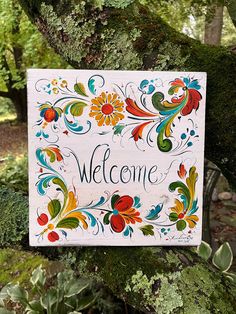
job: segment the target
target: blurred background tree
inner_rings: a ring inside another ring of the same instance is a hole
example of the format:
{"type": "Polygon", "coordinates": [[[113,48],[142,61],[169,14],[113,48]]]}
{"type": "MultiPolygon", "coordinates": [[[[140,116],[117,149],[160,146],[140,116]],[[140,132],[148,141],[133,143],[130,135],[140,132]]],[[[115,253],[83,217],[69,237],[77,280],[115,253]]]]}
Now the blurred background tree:
{"type": "Polygon", "coordinates": [[[159,1],[151,0],[143,0],[142,2],[147,6],[151,6],[153,11],[155,11],[160,16],[170,25],[178,31],[184,33],[189,36],[206,44],[221,45],[228,47],[236,44],[236,35],[235,28],[232,19],[234,13],[236,17],[236,4],[232,5],[236,1],[212,0],[181,0],[177,1],[173,0],[163,0],[159,1]],[[228,10],[232,13],[230,18],[228,10]]]}
{"type": "MultiPolygon", "coordinates": [[[[47,67],[54,68],[68,67],[67,63],[50,48],[39,31],[32,24],[21,8],[17,1],[13,0],[0,0],[0,97],[2,97],[10,99],[15,109],[18,121],[23,122],[27,120],[26,81],[26,69],[31,67],[38,68],[43,68],[47,67]]],[[[10,101],[1,101],[0,106],[7,110],[12,111],[12,107],[10,101]]]]}

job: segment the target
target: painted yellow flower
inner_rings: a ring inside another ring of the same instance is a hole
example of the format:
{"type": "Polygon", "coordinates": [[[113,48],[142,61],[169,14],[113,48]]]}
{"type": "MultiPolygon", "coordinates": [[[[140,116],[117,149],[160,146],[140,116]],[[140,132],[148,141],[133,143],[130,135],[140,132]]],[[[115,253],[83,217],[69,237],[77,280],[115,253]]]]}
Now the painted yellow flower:
{"type": "Polygon", "coordinates": [[[121,101],[116,93],[111,93],[113,94],[102,92],[101,95],[91,100],[92,104],[89,116],[94,117],[97,122],[98,126],[106,125],[110,125],[115,126],[118,122],[120,120],[124,119],[124,115],[122,114],[124,106],[124,103],[121,101]]]}

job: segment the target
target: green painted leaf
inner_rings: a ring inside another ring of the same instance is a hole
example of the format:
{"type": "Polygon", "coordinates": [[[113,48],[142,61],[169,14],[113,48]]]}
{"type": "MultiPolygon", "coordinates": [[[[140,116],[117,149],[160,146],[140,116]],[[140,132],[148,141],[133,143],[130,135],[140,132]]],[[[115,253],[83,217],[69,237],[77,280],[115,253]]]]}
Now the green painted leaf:
{"type": "Polygon", "coordinates": [[[70,111],[72,115],[78,117],[76,116],[81,116],[83,113],[84,108],[88,105],[87,104],[83,102],[77,102],[75,103],[71,106],[70,111]]]}
{"type": "Polygon", "coordinates": [[[157,92],[153,94],[152,98],[152,102],[153,106],[156,110],[161,111],[166,110],[166,109],[162,104],[161,102],[164,100],[164,94],[160,92],[157,92]]]}
{"type": "Polygon", "coordinates": [[[51,200],[48,204],[48,210],[52,220],[53,219],[59,214],[59,213],[61,209],[61,205],[59,200],[55,199],[51,200]]]}
{"type": "Polygon", "coordinates": [[[144,236],[153,236],[154,234],[153,228],[155,228],[151,225],[147,225],[143,226],[139,228],[142,232],[144,236]]]}
{"type": "Polygon", "coordinates": [[[184,183],[180,181],[175,181],[177,182],[173,182],[169,185],[169,189],[172,193],[173,192],[177,189],[178,189],[178,193],[183,194],[186,198],[187,202],[186,206],[188,207],[188,206],[190,202],[190,192],[188,188],[184,183]]]}
{"type": "Polygon", "coordinates": [[[111,206],[113,210],[114,208],[114,206],[116,202],[120,197],[118,194],[114,194],[111,199],[111,206]]]}
{"type": "Polygon", "coordinates": [[[178,231],[182,231],[186,228],[187,224],[185,220],[179,220],[178,222],[177,220],[176,226],[178,231]]]}
{"type": "Polygon", "coordinates": [[[120,124],[116,125],[113,127],[114,133],[114,135],[120,135],[125,127],[125,124],[120,124]]]}
{"type": "Polygon", "coordinates": [[[57,115],[61,116],[63,111],[62,109],[58,107],[54,107],[54,110],[59,114],[57,115]]]}
{"type": "Polygon", "coordinates": [[[55,153],[48,149],[45,149],[45,151],[49,157],[50,158],[50,162],[53,163],[54,162],[56,158],[55,153]]]}
{"type": "Polygon", "coordinates": [[[203,241],[202,241],[200,245],[201,246],[198,246],[197,250],[197,254],[202,258],[205,260],[208,260],[212,253],[212,249],[209,244],[203,241]]]}
{"type": "Polygon", "coordinates": [[[109,218],[112,213],[111,212],[109,213],[110,212],[106,213],[103,219],[103,223],[106,225],[108,225],[110,221],[109,222],[109,218]]]}
{"type": "Polygon", "coordinates": [[[172,220],[174,222],[178,220],[178,214],[174,212],[173,212],[169,214],[169,218],[171,222],[172,220]]]}
{"type": "Polygon", "coordinates": [[[74,89],[76,93],[82,96],[86,96],[87,98],[87,96],[84,84],[80,83],[76,83],[74,86],[74,89]]]}
{"type": "Polygon", "coordinates": [[[175,86],[171,86],[168,91],[169,96],[170,95],[172,95],[177,92],[178,92],[179,87],[175,86]]]}
{"type": "Polygon", "coordinates": [[[51,151],[50,153],[50,162],[53,163],[54,162],[56,158],[55,153],[54,155],[51,151]]]}
{"type": "Polygon", "coordinates": [[[79,221],[78,219],[74,217],[72,217],[63,219],[61,221],[60,220],[56,226],[56,228],[60,228],[73,229],[77,228],[79,225],[79,221]]]}
{"type": "Polygon", "coordinates": [[[214,265],[222,271],[226,271],[231,267],[233,259],[233,255],[232,250],[228,242],[227,242],[223,244],[222,244],[218,250],[215,253],[212,261],[214,265]]]}
{"type": "Polygon", "coordinates": [[[57,185],[60,186],[60,187],[64,193],[68,193],[66,185],[64,183],[60,178],[57,177],[53,179],[52,182],[57,185]]]}

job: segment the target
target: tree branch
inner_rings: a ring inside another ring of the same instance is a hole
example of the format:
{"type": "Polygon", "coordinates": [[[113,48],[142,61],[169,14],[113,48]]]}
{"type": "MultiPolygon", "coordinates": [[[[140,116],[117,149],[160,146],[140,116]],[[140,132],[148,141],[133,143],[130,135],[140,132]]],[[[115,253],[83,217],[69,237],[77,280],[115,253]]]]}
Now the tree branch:
{"type": "Polygon", "coordinates": [[[75,0],[54,2],[50,1],[46,3],[45,1],[19,0],[32,20],[43,34],[54,49],[71,64],[75,67],[80,68],[136,70],[142,69],[147,70],[163,70],[200,71],[207,72],[206,140],[206,157],[218,165],[231,183],[236,187],[236,149],[235,132],[236,118],[235,114],[236,100],[236,91],[235,87],[236,77],[236,55],[222,47],[214,47],[201,44],[197,41],[177,32],[165,23],[146,8],[140,5],[139,1],[135,1],[130,5],[128,0],[125,9],[117,8],[117,1],[109,1],[110,7],[97,8],[90,0],[79,2],[75,0]]]}
{"type": "Polygon", "coordinates": [[[227,314],[231,314],[235,313],[236,307],[234,300],[235,287],[226,282],[222,275],[208,263],[201,259],[189,248],[134,248],[129,247],[121,248],[101,248],[84,248],[78,259],[78,269],[81,274],[85,274],[105,283],[115,294],[134,307],[147,313],[215,313],[219,312],[227,314]]]}
{"type": "Polygon", "coordinates": [[[0,97],[9,98],[11,98],[11,96],[10,92],[2,91],[0,91],[0,97]]]}

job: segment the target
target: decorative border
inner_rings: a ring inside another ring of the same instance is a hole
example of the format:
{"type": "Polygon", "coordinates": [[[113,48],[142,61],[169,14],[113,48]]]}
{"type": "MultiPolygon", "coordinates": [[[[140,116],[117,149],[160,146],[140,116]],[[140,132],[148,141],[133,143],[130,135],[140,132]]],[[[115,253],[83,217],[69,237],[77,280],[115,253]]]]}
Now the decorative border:
{"type": "MultiPolygon", "coordinates": [[[[177,172],[179,179],[169,185],[169,191],[179,193],[174,201],[174,205],[164,211],[164,202],[152,206],[149,210],[142,204],[139,196],[119,195],[117,191],[111,192],[106,192],[97,200],[93,200],[85,206],[79,206],[78,192],[75,188],[69,189],[65,180],[61,174],[53,168],[53,164],[59,163],[60,168],[65,167],[64,159],[70,156],[63,154],[58,145],[51,145],[44,148],[38,148],[36,151],[36,156],[39,169],[38,182],[36,183],[38,194],[43,197],[47,196],[49,189],[55,191],[55,197],[49,200],[46,208],[37,210],[37,224],[44,229],[35,235],[39,242],[44,240],[45,235],[50,242],[56,242],[62,239],[69,240],[72,235],[69,231],[77,232],[80,228],[84,231],[92,231],[95,237],[104,232],[109,232],[114,235],[122,233],[124,237],[132,238],[133,234],[138,232],[144,236],[152,236],[169,240],[168,234],[173,230],[176,236],[175,240],[181,239],[184,230],[191,234],[200,219],[196,214],[198,210],[198,200],[196,196],[196,184],[198,176],[195,165],[187,171],[184,164],[181,163],[177,172]],[[132,225],[137,225],[138,229],[132,228],[132,225]],[[101,218],[97,216],[98,211],[101,218]]],[[[187,242],[191,239],[190,235],[187,242]]],[[[72,156],[76,156],[73,152],[72,156]]]]}

